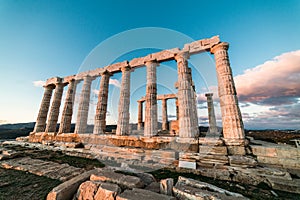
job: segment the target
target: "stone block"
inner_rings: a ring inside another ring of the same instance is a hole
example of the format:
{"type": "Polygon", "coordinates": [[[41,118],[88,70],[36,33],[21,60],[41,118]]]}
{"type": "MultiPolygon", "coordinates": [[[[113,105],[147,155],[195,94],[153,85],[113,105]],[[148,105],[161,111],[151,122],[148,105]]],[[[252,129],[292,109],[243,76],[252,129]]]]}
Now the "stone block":
{"type": "Polygon", "coordinates": [[[167,195],[172,196],[172,194],[174,182],[173,178],[169,178],[165,179],[162,179],[160,182],[160,193],[163,194],[167,195]]]}
{"type": "Polygon", "coordinates": [[[252,157],[243,156],[239,155],[236,155],[232,156],[228,156],[229,160],[230,167],[231,166],[248,167],[256,167],[257,165],[257,161],[252,157]]]}
{"type": "Polygon", "coordinates": [[[196,169],[196,161],[189,161],[179,160],[179,165],[177,166],[181,168],[196,169]]]}
{"type": "Polygon", "coordinates": [[[121,192],[121,188],[116,184],[108,183],[100,183],[100,186],[99,186],[96,194],[94,198],[94,200],[115,200],[116,196],[121,192]]]}
{"type": "Polygon", "coordinates": [[[52,190],[47,196],[47,200],[59,200],[72,199],[73,196],[76,192],[80,184],[87,180],[88,180],[91,175],[92,174],[97,172],[97,170],[90,170],[90,171],[83,173],[63,183],[52,189],[52,190]]]}
{"type": "Polygon", "coordinates": [[[76,196],[76,199],[79,200],[94,199],[94,197],[97,191],[98,186],[94,183],[90,181],[87,181],[83,183],[79,186],[76,196]]]}
{"type": "Polygon", "coordinates": [[[150,191],[142,189],[133,188],[132,190],[126,190],[122,193],[117,196],[116,199],[117,200],[175,200],[176,198],[174,197],[161,194],[160,194],[150,191]]]}
{"type": "Polygon", "coordinates": [[[244,146],[227,146],[228,154],[229,155],[246,155],[246,150],[244,146]]]}
{"type": "Polygon", "coordinates": [[[202,154],[206,154],[221,155],[227,155],[227,150],[226,146],[199,146],[199,153],[202,154]]]}

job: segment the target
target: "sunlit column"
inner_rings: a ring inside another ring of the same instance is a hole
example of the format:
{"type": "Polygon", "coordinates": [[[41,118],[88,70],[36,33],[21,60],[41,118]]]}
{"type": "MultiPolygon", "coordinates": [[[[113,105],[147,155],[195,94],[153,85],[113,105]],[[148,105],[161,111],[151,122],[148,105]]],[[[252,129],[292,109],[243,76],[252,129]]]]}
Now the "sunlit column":
{"type": "Polygon", "coordinates": [[[244,129],[241,113],[238,104],[238,100],[236,95],[236,91],[229,60],[228,53],[227,51],[229,47],[228,43],[223,42],[213,47],[210,52],[214,54],[216,62],[216,67],[218,82],[218,90],[222,115],[223,135],[224,139],[238,139],[242,140],[245,138],[244,129]]]}
{"type": "Polygon", "coordinates": [[[97,105],[95,118],[93,134],[101,134],[105,133],[106,123],[107,103],[108,99],[109,81],[111,75],[112,74],[107,71],[106,71],[101,74],[100,89],[99,87],[98,101],[97,105]]]}
{"type": "Polygon", "coordinates": [[[130,80],[131,68],[128,66],[124,66],[126,67],[122,67],[122,82],[121,87],[119,104],[118,113],[118,122],[117,126],[116,135],[129,135],[129,114],[130,94],[130,80]]]}
{"type": "Polygon", "coordinates": [[[157,93],[156,72],[156,68],[158,65],[158,63],[154,61],[148,61],[150,62],[146,62],[147,74],[147,78],[146,95],[145,100],[146,98],[145,104],[146,102],[145,111],[145,119],[144,136],[148,137],[152,137],[158,133],[158,128],[157,107],[157,93]]]}
{"type": "Polygon", "coordinates": [[[51,99],[53,90],[56,87],[53,85],[46,85],[48,86],[44,86],[44,93],[42,101],[40,107],[38,115],[36,122],[35,127],[33,132],[44,132],[46,127],[46,122],[49,109],[51,99]]]}
{"type": "Polygon", "coordinates": [[[83,80],[84,80],[80,97],[80,99],[77,116],[75,130],[74,132],[77,133],[84,133],[86,132],[88,116],[89,107],[90,99],[91,85],[93,78],[89,76],[85,76],[83,80]]]}
{"type": "Polygon", "coordinates": [[[61,103],[62,96],[64,87],[64,84],[62,83],[57,83],[55,87],[55,90],[53,99],[49,115],[45,132],[56,132],[57,123],[59,115],[59,111],[61,103]]]}
{"type": "Polygon", "coordinates": [[[60,125],[58,133],[70,133],[71,129],[71,124],[73,112],[73,108],[75,96],[76,90],[77,81],[76,81],[73,79],[69,81],[68,85],[68,89],[66,95],[65,102],[62,114],[60,125]]]}

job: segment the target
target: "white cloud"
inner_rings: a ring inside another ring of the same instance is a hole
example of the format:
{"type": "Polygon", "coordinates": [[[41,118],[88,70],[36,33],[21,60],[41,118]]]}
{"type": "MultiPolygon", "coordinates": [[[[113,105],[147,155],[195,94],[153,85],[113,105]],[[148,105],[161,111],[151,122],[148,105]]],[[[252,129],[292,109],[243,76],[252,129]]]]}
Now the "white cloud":
{"type": "Polygon", "coordinates": [[[36,87],[43,87],[45,83],[45,81],[39,80],[37,81],[33,81],[33,85],[36,87]]]}
{"type": "Polygon", "coordinates": [[[235,77],[235,83],[238,95],[240,100],[242,101],[268,105],[275,105],[288,104],[295,103],[300,95],[300,50],[288,52],[275,57],[268,61],[251,69],[247,69],[243,74],[235,77]]]}
{"type": "Polygon", "coordinates": [[[120,84],[119,80],[115,79],[110,79],[109,82],[110,85],[114,85],[116,87],[120,88],[121,86],[121,82],[120,84]]]}

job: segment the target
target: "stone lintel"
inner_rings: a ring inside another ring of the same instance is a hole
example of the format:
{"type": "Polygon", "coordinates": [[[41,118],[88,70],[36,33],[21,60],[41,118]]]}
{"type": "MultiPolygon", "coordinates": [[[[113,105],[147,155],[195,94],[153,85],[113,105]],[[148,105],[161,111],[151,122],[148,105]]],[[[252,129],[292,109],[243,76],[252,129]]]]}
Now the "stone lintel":
{"type": "Polygon", "coordinates": [[[51,85],[55,85],[59,83],[62,83],[63,79],[59,77],[54,77],[47,79],[45,85],[46,86],[51,85]]]}
{"type": "Polygon", "coordinates": [[[126,59],[126,61],[115,63],[111,65],[105,67],[106,70],[111,73],[121,72],[121,68],[124,67],[129,66],[129,63],[126,59]]]}
{"type": "Polygon", "coordinates": [[[183,50],[189,51],[190,54],[194,54],[209,50],[210,48],[219,43],[220,43],[220,39],[219,36],[214,36],[208,39],[199,40],[188,44],[185,44],[183,50]]]}
{"type": "MultiPolygon", "coordinates": [[[[176,99],[177,98],[177,94],[164,94],[160,95],[157,95],[157,100],[162,100],[167,99],[165,100],[170,99],[176,99]]],[[[142,97],[142,98],[137,101],[139,102],[144,102],[146,100],[145,97],[142,97]]]]}

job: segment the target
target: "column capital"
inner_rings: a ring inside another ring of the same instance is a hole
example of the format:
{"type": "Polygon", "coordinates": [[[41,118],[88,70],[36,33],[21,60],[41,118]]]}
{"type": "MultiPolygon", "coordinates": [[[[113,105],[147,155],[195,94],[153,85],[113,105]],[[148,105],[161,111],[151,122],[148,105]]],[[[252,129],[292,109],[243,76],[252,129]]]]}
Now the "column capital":
{"type": "Polygon", "coordinates": [[[106,70],[102,72],[101,71],[100,76],[108,75],[106,76],[112,76],[114,74],[112,73],[107,70],[106,70]]]}
{"type": "Polygon", "coordinates": [[[151,61],[146,61],[145,64],[146,67],[151,66],[155,65],[153,66],[159,66],[159,62],[158,62],[155,60],[149,60],[151,61]]]}
{"type": "Polygon", "coordinates": [[[213,95],[213,93],[206,93],[205,96],[208,97],[212,97],[213,95]]]}
{"type": "Polygon", "coordinates": [[[185,52],[181,52],[175,55],[175,57],[174,57],[177,62],[181,61],[182,60],[188,60],[190,57],[190,55],[188,51],[183,51],[185,52]]]}
{"type": "Polygon", "coordinates": [[[130,71],[131,69],[132,68],[128,65],[124,66],[123,66],[120,68],[122,72],[126,71],[130,71]]]}
{"type": "Polygon", "coordinates": [[[229,43],[225,42],[221,42],[223,43],[220,43],[216,45],[213,46],[210,50],[210,51],[213,55],[216,51],[221,50],[228,50],[229,46],[229,43]]]}

